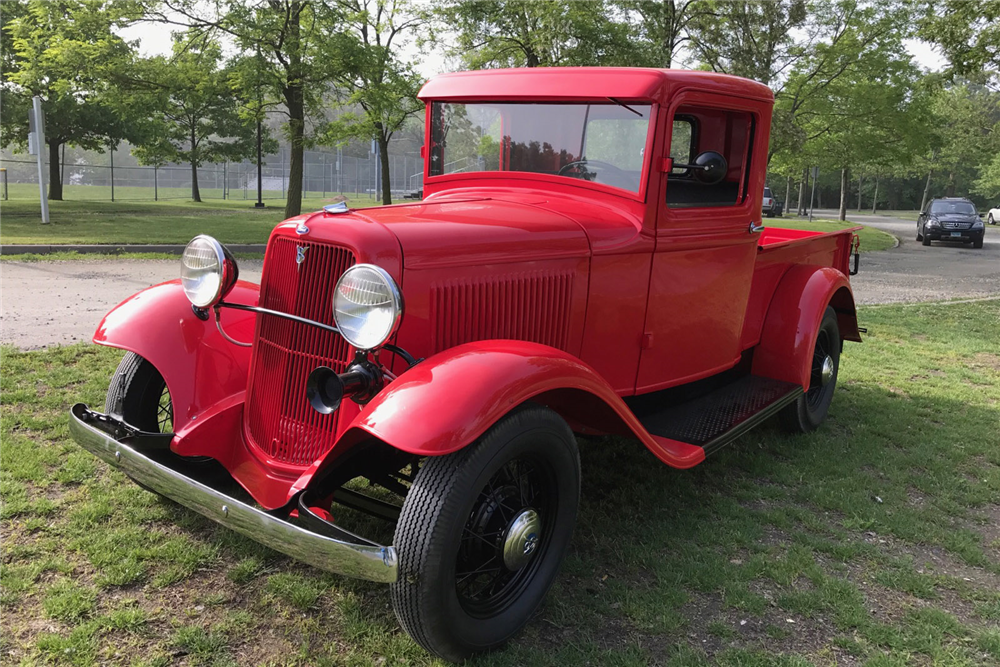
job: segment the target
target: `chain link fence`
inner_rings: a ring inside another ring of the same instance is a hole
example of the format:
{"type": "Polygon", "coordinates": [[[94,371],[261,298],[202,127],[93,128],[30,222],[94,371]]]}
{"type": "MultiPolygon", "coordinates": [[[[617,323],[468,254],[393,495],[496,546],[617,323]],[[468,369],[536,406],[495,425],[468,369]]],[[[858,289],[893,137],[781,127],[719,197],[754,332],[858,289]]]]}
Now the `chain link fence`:
{"type": "MultiPolygon", "coordinates": [[[[190,165],[169,164],[157,167],[114,164],[115,153],[101,155],[107,162],[95,165],[96,160],[63,161],[60,165],[65,200],[152,201],[192,198],[192,170],[190,165]]],[[[303,180],[303,197],[323,197],[341,194],[379,198],[381,167],[377,156],[355,157],[331,152],[305,151],[303,180]]],[[[253,201],[257,199],[257,166],[249,161],[204,165],[196,170],[201,199],[239,199],[253,201]]],[[[37,198],[37,163],[28,156],[16,155],[0,160],[6,177],[2,193],[5,198],[37,198]]],[[[403,197],[421,189],[423,180],[423,159],[418,155],[390,155],[388,172],[393,198],[403,197]]],[[[290,156],[287,151],[265,157],[261,171],[262,200],[286,199],[290,156]]]]}

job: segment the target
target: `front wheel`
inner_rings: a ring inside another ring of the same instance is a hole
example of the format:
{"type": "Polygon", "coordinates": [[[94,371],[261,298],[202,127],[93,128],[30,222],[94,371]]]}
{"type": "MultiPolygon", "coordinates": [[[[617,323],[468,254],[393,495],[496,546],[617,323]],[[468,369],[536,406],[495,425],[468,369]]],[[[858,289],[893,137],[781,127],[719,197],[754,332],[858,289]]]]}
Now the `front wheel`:
{"type": "Polygon", "coordinates": [[[990,225],[996,224],[993,216],[991,212],[988,216],[987,220],[990,225]]]}
{"type": "Polygon", "coordinates": [[[570,542],[579,503],[580,465],[575,438],[566,423],[553,410],[529,404],[505,416],[475,442],[458,452],[426,460],[406,497],[393,539],[399,556],[399,579],[391,585],[392,606],[401,625],[423,648],[446,660],[456,661],[503,645],[527,623],[553,582],[570,542]]]}
{"type": "Polygon", "coordinates": [[[978,249],[984,248],[983,247],[984,243],[984,239],[980,239],[973,241],[973,248],[978,249]]]}
{"type": "Polygon", "coordinates": [[[105,412],[121,419],[131,426],[149,432],[168,433],[172,431],[172,404],[170,394],[162,375],[151,363],[139,355],[132,352],[127,352],[120,363],[111,379],[106,399],[105,412]]]}
{"type": "Polygon", "coordinates": [[[810,383],[805,393],[779,413],[779,420],[786,431],[803,433],[815,430],[826,418],[833,396],[839,371],[839,362],[841,347],[841,341],[836,313],[832,307],[827,307],[818,330],[811,367],[810,383]]]}

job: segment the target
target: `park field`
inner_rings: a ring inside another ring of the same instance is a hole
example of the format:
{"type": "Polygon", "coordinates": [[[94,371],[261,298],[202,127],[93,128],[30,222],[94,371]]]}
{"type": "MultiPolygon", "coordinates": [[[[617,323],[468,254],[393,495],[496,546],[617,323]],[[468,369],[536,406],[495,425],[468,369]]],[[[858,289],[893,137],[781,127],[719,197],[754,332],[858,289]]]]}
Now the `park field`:
{"type": "MultiPolygon", "coordinates": [[[[264,209],[253,209],[253,201],[212,199],[197,203],[179,200],[161,201],[122,201],[72,200],[50,202],[50,225],[41,225],[37,199],[17,199],[0,202],[0,244],[185,244],[197,234],[210,234],[224,243],[265,243],[274,225],[283,220],[283,200],[268,200],[264,209]]],[[[764,225],[826,232],[856,224],[817,219],[810,223],[804,220],[766,219],[764,225]]],[[[860,231],[862,252],[891,248],[895,242],[892,235],[867,227],[860,231]]],[[[318,210],[335,200],[330,196],[303,199],[302,211],[318,210]]],[[[378,203],[366,196],[347,195],[349,206],[357,208],[374,206],[378,203]]]]}
{"type": "MultiPolygon", "coordinates": [[[[509,649],[472,662],[495,667],[529,665],[703,666],[906,665],[962,666],[1000,664],[1000,447],[1000,300],[863,308],[859,318],[868,331],[863,344],[847,343],[829,420],[812,435],[787,436],[768,423],[689,472],[667,469],[636,441],[610,437],[580,439],[583,476],[581,512],[569,556],[543,607],[509,649]]],[[[99,406],[120,355],[112,349],[79,345],[34,352],[3,348],[0,409],[3,557],[0,650],[9,664],[122,665],[437,665],[397,627],[386,587],[326,574],[268,550],[185,509],[148,493],[82,450],[68,436],[66,411],[76,400],[99,406]]]]}
{"type": "MultiPolygon", "coordinates": [[[[212,199],[197,203],[188,200],[146,201],[129,201],[67,200],[50,202],[50,224],[43,225],[40,219],[39,204],[36,196],[35,200],[15,199],[0,202],[0,244],[185,244],[197,234],[209,234],[226,243],[265,243],[272,228],[284,218],[284,200],[265,200],[265,209],[254,209],[253,201],[212,199]]],[[[333,193],[322,199],[317,192],[315,197],[303,199],[302,212],[321,210],[324,205],[335,201],[333,193]]],[[[359,208],[377,205],[370,197],[347,194],[349,207],[359,208]]]]}

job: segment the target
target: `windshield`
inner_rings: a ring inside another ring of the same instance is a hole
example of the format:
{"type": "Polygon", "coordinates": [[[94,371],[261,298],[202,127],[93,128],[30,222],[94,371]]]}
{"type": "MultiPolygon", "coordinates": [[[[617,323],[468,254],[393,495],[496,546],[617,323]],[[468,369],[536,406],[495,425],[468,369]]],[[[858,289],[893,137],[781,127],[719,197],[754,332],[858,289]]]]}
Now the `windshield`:
{"type": "Polygon", "coordinates": [[[937,214],[975,214],[976,210],[973,204],[969,202],[959,201],[954,202],[942,201],[936,201],[931,204],[930,212],[937,214]]]}
{"type": "Polygon", "coordinates": [[[431,142],[429,175],[434,176],[461,172],[486,172],[509,171],[551,174],[603,184],[637,193],[640,187],[647,136],[650,126],[651,104],[583,103],[450,103],[434,102],[432,106],[431,142]]]}

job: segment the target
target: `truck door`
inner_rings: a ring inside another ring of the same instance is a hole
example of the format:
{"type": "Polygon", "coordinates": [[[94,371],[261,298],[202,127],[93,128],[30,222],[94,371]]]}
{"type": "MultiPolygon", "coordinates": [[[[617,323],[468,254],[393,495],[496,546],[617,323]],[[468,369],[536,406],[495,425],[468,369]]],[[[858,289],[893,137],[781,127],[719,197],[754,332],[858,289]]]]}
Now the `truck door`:
{"type": "Polygon", "coordinates": [[[660,199],[658,203],[656,242],[651,271],[645,330],[646,334],[637,379],[637,392],[650,391],[706,377],[734,366],[741,356],[740,341],[760,233],[752,228],[760,223],[770,116],[760,103],[701,93],[680,94],[665,110],[665,155],[670,154],[672,162],[662,161],[660,199]],[[695,169],[675,165],[694,164],[698,155],[711,150],[724,156],[726,164],[719,182],[710,183],[698,178],[695,169]]]}

